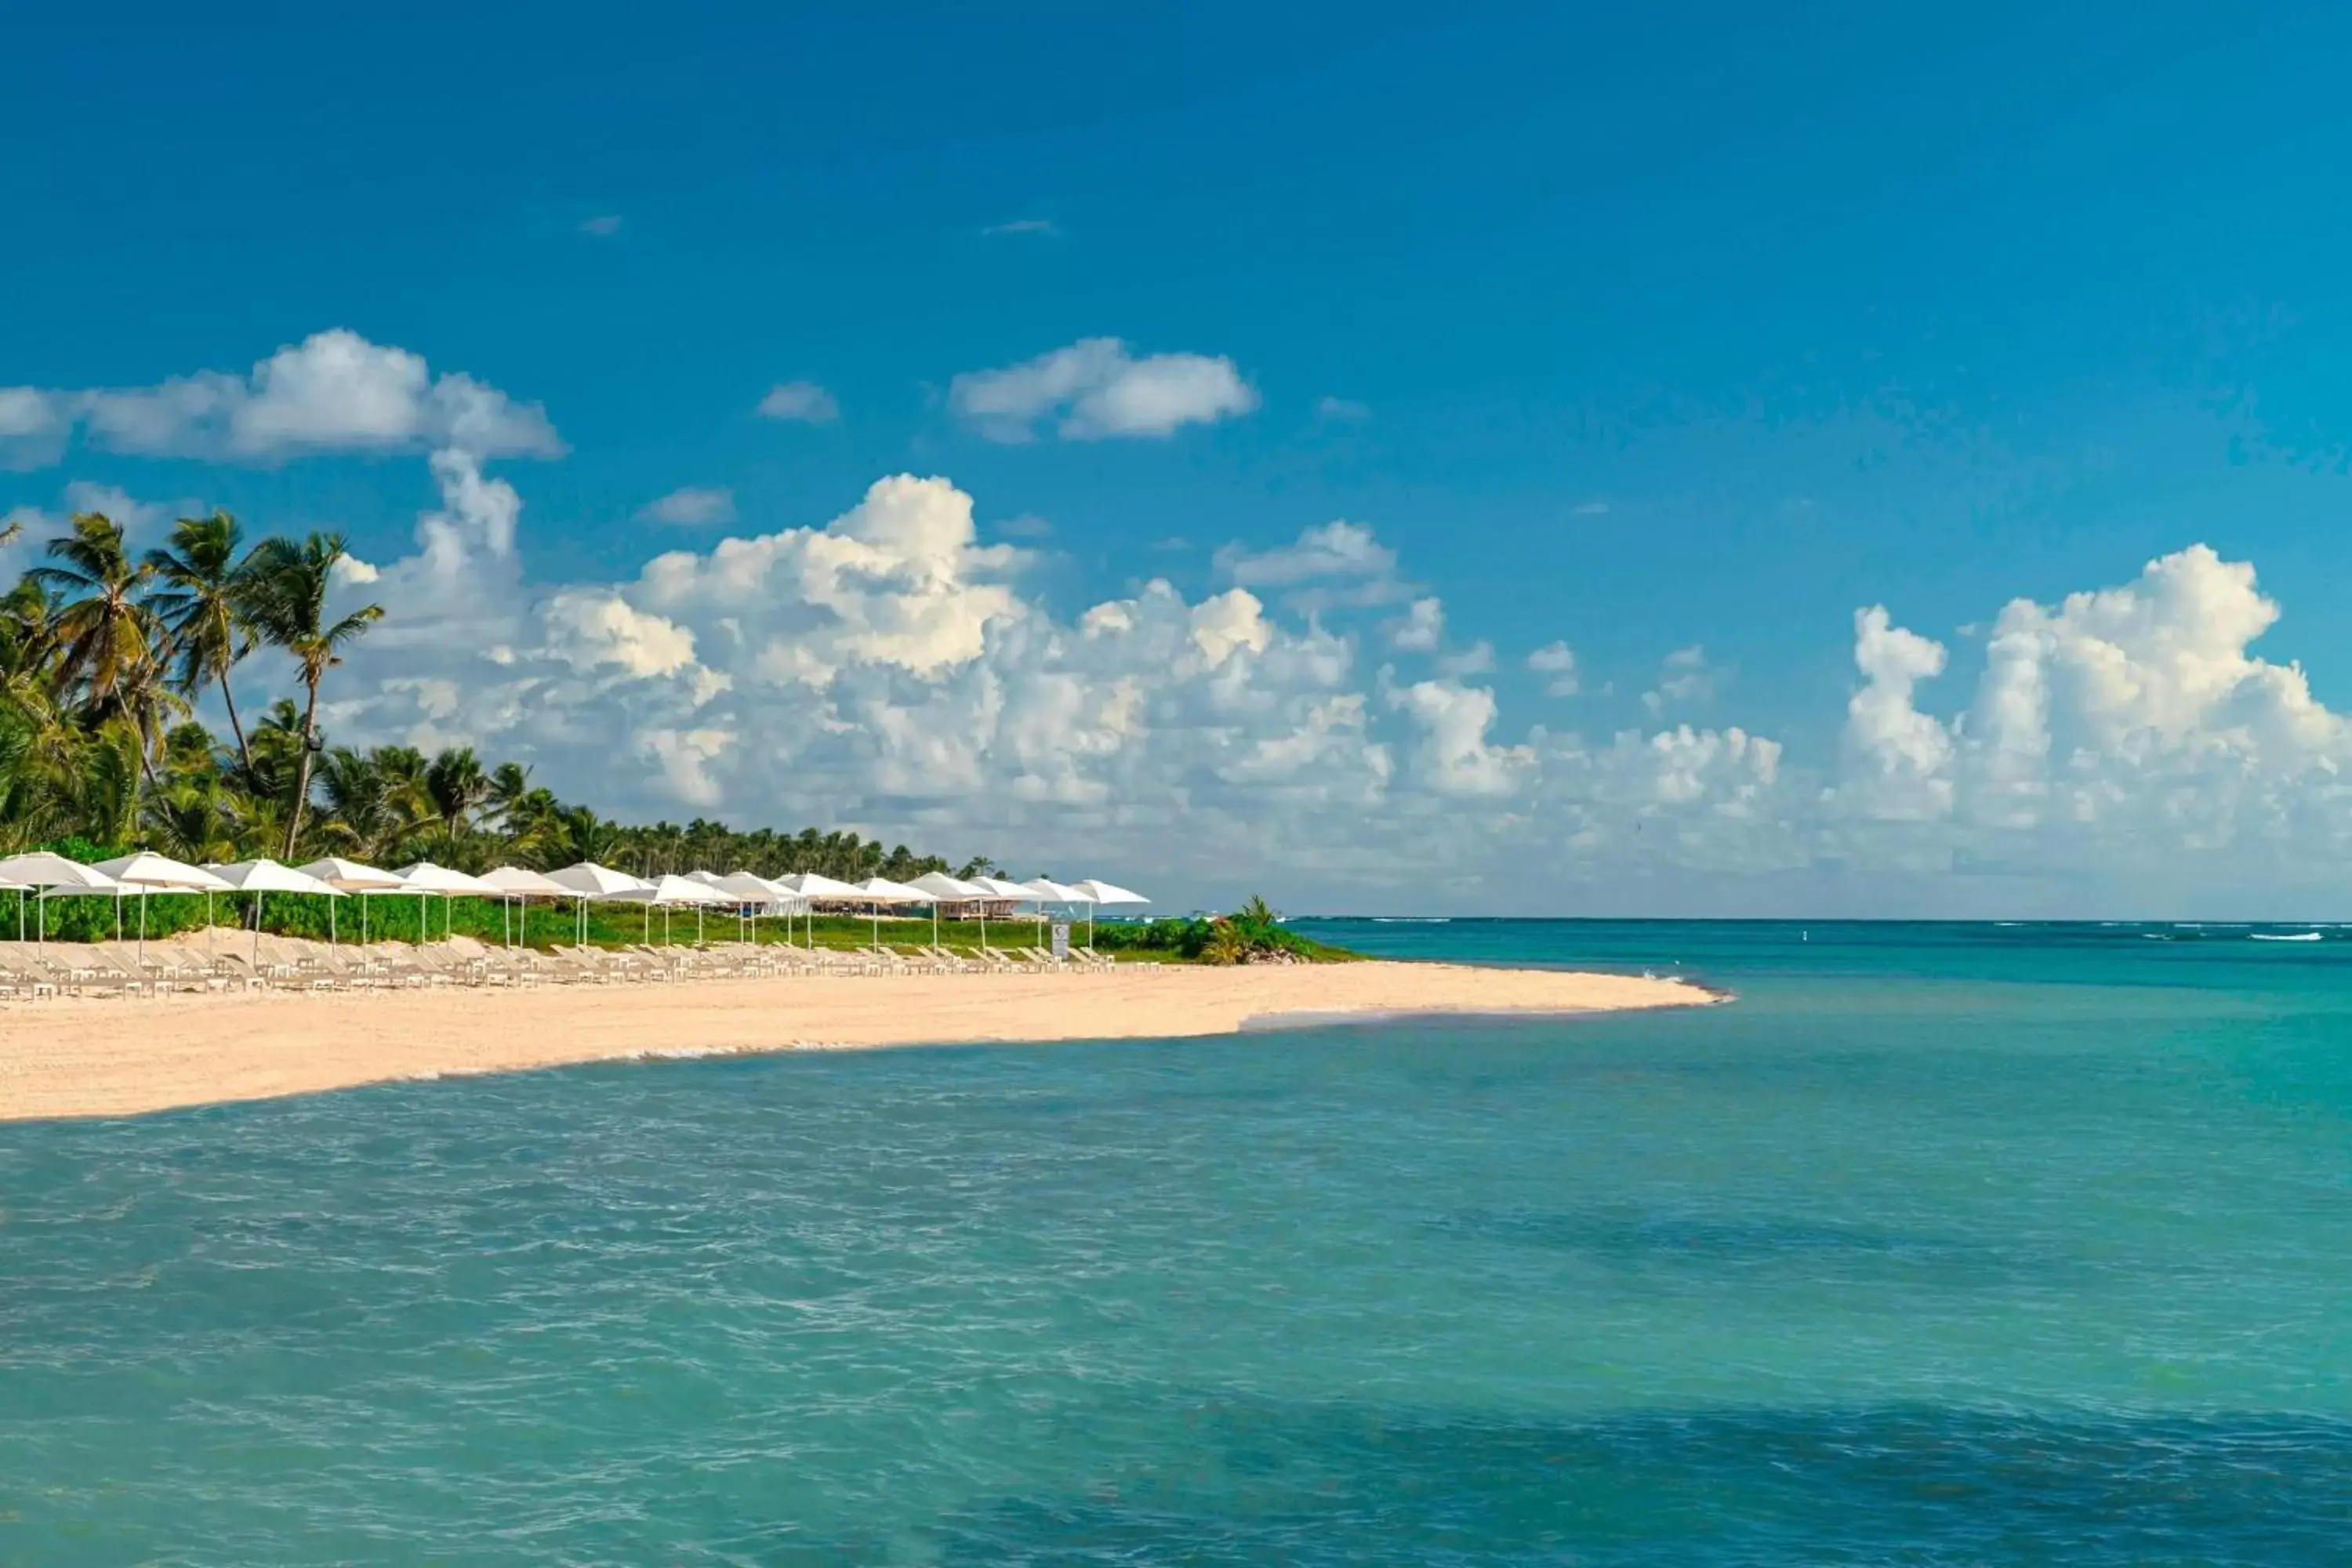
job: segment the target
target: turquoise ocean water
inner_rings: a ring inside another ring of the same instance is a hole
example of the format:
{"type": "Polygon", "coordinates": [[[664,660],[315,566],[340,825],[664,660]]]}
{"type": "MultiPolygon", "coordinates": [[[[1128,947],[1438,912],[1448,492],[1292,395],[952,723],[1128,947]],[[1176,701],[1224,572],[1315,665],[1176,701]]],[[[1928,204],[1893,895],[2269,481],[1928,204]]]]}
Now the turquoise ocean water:
{"type": "Polygon", "coordinates": [[[1202,1041],[632,1063],[87,1123],[0,1126],[0,1563],[1303,1564],[2352,1563],[2352,930],[2313,942],[2257,942],[2248,928],[1475,922],[1322,924],[1319,935],[1395,954],[1681,971],[1738,990],[1732,1007],[1544,1023],[1409,1020],[1202,1041]]]}

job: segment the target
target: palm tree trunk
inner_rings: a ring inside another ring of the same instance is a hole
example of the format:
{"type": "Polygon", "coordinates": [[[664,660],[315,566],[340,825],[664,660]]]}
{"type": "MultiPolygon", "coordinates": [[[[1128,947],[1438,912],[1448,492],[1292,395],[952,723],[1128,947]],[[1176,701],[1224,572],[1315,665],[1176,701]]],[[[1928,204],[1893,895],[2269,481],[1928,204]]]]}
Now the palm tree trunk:
{"type": "Polygon", "coordinates": [[[253,769],[248,744],[235,706],[230,684],[227,675],[224,673],[216,679],[223,695],[225,706],[233,730],[245,775],[249,780],[252,776],[253,769]]]}
{"type": "Polygon", "coordinates": [[[282,856],[289,861],[294,856],[306,805],[314,753],[311,742],[314,731],[319,683],[315,678],[307,680],[308,699],[299,739],[300,752],[295,792],[282,856]]]}

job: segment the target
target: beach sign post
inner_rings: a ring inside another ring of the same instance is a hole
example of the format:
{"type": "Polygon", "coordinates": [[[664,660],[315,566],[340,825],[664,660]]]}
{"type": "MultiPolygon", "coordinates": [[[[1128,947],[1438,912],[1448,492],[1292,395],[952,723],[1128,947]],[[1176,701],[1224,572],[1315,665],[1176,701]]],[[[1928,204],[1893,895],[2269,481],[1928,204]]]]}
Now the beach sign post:
{"type": "Polygon", "coordinates": [[[1066,963],[1069,957],[1070,942],[1070,926],[1067,921],[1056,921],[1052,927],[1052,955],[1057,964],[1066,963]]]}

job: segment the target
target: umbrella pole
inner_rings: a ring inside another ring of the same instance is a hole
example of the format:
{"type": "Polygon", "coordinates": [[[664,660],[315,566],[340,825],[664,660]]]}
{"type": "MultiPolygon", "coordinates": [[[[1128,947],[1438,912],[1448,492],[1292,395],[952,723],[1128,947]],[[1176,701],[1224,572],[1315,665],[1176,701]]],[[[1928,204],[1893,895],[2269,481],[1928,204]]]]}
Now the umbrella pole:
{"type": "Polygon", "coordinates": [[[18,940],[21,944],[25,931],[26,910],[26,890],[19,888],[19,933],[18,940]]]}
{"type": "Polygon", "coordinates": [[[142,886],[140,897],[139,947],[140,962],[143,967],[146,955],[146,931],[147,893],[142,886]]]}
{"type": "Polygon", "coordinates": [[[337,918],[336,907],[331,899],[329,903],[331,930],[331,949],[338,943],[337,918]]]}

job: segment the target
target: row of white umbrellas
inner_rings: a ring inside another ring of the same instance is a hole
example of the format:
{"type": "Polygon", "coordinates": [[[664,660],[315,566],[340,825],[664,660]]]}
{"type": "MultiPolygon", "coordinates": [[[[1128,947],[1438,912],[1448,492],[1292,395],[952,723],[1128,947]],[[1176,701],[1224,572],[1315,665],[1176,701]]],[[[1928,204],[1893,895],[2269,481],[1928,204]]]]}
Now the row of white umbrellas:
{"type": "MultiPolygon", "coordinates": [[[[937,910],[940,904],[980,904],[985,945],[985,906],[991,902],[1055,904],[1087,910],[1091,942],[1093,910],[1099,905],[1145,905],[1149,899],[1096,879],[1066,885],[1041,878],[1024,884],[990,877],[961,879],[934,871],[905,884],[877,877],[851,884],[810,872],[771,879],[740,869],[723,876],[705,871],[643,879],[585,861],[549,873],[505,866],[478,877],[423,860],[391,872],[333,856],[294,868],[266,858],[197,868],[147,850],[88,866],[50,852],[37,851],[0,859],[0,889],[40,890],[40,897],[90,895],[141,898],[140,935],[143,952],[146,893],[244,892],[362,897],[362,935],[365,930],[365,897],[418,896],[420,942],[426,935],[425,896],[494,898],[503,901],[538,897],[574,899],[583,928],[589,901],[632,902],[646,906],[648,938],[652,912],[683,907],[701,910],[719,905],[803,914],[818,900],[866,902],[873,909],[877,942],[882,905],[931,905],[937,942],[937,910]]],[[[20,900],[19,941],[23,940],[24,909],[20,900]]],[[[39,937],[47,937],[43,908],[39,937]]]]}

